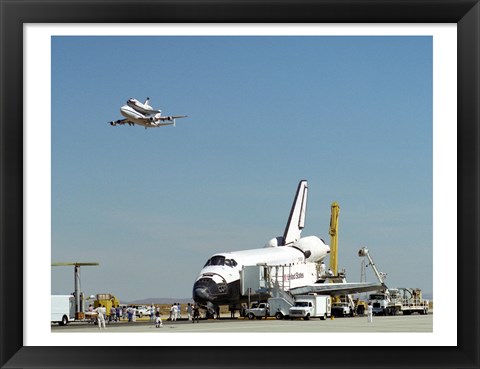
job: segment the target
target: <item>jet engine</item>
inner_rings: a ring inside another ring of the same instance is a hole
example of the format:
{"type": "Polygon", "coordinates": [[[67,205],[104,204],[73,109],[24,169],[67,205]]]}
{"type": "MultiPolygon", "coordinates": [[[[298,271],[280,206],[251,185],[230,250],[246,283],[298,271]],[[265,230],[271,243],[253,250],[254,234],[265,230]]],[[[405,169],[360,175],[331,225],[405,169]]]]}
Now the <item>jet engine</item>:
{"type": "Polygon", "coordinates": [[[155,122],[159,120],[160,120],[161,115],[162,114],[158,113],[156,114],[153,116],[152,116],[149,118],[150,122],[154,123],[155,122]]]}

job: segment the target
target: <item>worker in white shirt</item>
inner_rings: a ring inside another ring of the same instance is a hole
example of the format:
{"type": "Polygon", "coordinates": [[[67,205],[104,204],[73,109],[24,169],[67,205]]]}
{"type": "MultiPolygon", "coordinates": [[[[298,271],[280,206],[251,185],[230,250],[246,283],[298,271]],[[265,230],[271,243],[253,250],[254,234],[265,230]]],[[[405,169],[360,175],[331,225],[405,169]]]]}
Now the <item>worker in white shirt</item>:
{"type": "Polygon", "coordinates": [[[371,303],[368,303],[367,312],[367,321],[368,323],[372,323],[373,321],[373,308],[371,303]]]}
{"type": "Polygon", "coordinates": [[[97,307],[95,310],[97,313],[97,320],[98,328],[101,329],[103,324],[103,328],[106,329],[105,317],[106,313],[106,309],[103,304],[102,306],[97,307]]]}

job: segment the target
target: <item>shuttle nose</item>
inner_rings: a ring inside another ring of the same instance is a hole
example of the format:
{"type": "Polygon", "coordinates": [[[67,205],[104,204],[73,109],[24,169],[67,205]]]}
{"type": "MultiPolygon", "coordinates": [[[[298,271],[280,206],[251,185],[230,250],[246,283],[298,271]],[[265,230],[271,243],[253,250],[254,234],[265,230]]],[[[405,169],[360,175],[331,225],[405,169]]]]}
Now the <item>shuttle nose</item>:
{"type": "Polygon", "coordinates": [[[219,297],[227,292],[228,288],[226,287],[226,283],[222,283],[218,284],[215,280],[210,277],[203,277],[196,281],[193,287],[193,297],[194,301],[199,302],[215,302],[219,297]]]}
{"type": "Polygon", "coordinates": [[[198,287],[194,289],[193,296],[194,300],[196,300],[211,301],[211,295],[206,287],[198,287]]]}

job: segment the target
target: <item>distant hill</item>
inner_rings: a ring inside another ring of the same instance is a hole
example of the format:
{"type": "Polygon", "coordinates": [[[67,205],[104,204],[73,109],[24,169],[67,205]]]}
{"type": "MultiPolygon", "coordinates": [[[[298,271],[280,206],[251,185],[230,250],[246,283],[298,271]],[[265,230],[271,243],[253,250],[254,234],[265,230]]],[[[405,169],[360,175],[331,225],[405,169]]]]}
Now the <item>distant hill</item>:
{"type": "Polygon", "coordinates": [[[150,298],[146,298],[138,300],[130,301],[126,302],[122,301],[122,303],[133,305],[149,305],[153,303],[154,304],[167,304],[182,303],[180,304],[193,303],[193,299],[189,298],[166,298],[152,297],[150,298]]]}

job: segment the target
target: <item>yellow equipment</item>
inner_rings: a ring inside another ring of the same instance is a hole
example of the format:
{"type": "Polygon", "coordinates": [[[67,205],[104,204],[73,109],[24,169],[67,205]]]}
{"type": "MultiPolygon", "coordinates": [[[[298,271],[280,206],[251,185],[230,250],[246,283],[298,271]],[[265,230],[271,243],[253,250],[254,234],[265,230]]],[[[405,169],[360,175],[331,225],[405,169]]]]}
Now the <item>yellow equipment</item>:
{"type": "Polygon", "coordinates": [[[334,276],[338,275],[338,220],[340,208],[338,202],[333,202],[331,206],[331,215],[329,233],[331,237],[330,248],[330,268],[334,276]]]}
{"type": "Polygon", "coordinates": [[[119,301],[114,295],[110,294],[104,294],[106,293],[102,294],[97,294],[96,297],[97,297],[95,301],[94,302],[94,308],[96,308],[100,306],[104,306],[106,309],[106,315],[110,317],[110,309],[113,307],[118,307],[120,303],[119,301]]]}

